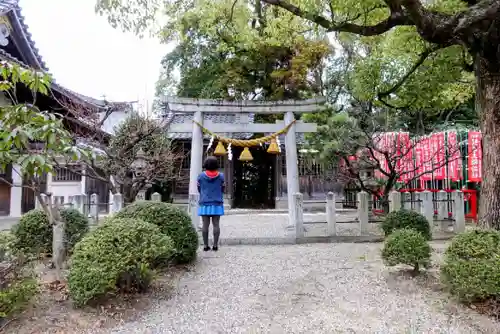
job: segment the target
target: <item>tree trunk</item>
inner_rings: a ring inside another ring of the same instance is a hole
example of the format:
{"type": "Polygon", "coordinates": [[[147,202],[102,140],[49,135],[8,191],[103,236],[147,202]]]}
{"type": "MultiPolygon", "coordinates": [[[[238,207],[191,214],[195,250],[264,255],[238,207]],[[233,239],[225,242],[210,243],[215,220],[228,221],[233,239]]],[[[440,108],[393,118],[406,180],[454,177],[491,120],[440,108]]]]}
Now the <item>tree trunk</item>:
{"type": "Polygon", "coordinates": [[[482,137],[482,173],[481,196],[479,211],[479,223],[482,227],[500,230],[500,71],[500,58],[494,53],[489,53],[487,58],[483,54],[475,56],[475,67],[477,84],[476,91],[477,106],[480,114],[482,137]]]}

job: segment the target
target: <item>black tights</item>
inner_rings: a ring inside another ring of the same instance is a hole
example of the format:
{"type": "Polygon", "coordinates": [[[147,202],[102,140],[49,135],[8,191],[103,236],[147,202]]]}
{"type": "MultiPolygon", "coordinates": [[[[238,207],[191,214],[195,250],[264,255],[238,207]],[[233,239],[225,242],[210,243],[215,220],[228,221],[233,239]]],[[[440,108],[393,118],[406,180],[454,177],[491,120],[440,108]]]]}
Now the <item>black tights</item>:
{"type": "Polygon", "coordinates": [[[212,221],[213,227],[214,246],[217,247],[218,245],[219,238],[220,234],[220,216],[202,216],[202,223],[203,221],[202,230],[202,235],[205,248],[206,247],[208,247],[208,239],[210,220],[212,221]]]}

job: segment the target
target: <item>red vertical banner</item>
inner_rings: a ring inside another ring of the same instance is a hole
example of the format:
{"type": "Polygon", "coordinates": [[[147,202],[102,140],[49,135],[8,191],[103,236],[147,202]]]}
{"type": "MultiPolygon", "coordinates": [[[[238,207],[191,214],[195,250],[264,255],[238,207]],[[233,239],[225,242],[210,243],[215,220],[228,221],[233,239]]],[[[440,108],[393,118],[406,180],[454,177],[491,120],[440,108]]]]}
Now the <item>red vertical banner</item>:
{"type": "Polygon", "coordinates": [[[381,170],[387,172],[388,170],[388,162],[386,158],[384,153],[388,152],[388,150],[390,146],[390,138],[389,133],[385,132],[384,133],[380,133],[376,134],[376,145],[377,156],[376,156],[379,161],[380,165],[380,170],[377,171],[377,177],[382,178],[386,177],[381,171],[381,170]]]}
{"type": "Polygon", "coordinates": [[[480,182],[482,178],[482,151],[481,142],[482,136],[481,132],[475,131],[470,131],[468,134],[468,177],[469,181],[474,182],[480,182]]]}
{"type": "Polygon", "coordinates": [[[396,166],[397,158],[396,159],[397,152],[397,148],[398,144],[397,139],[397,133],[395,132],[390,132],[386,133],[386,138],[385,151],[388,153],[389,157],[389,161],[386,161],[386,165],[385,170],[389,172],[389,164],[395,169],[397,170],[397,164],[396,166]]]}
{"type": "Polygon", "coordinates": [[[421,167],[420,171],[421,177],[419,178],[423,181],[428,181],[432,180],[432,165],[431,142],[431,138],[429,137],[423,137],[421,140],[422,145],[422,149],[421,162],[420,160],[421,167]]]}
{"type": "Polygon", "coordinates": [[[447,133],[447,138],[448,160],[448,177],[453,181],[462,180],[462,159],[459,145],[458,140],[457,132],[453,131],[447,133]]]}
{"type": "Polygon", "coordinates": [[[399,134],[398,157],[399,157],[398,164],[399,162],[398,170],[400,174],[399,181],[403,182],[407,182],[412,180],[414,176],[414,170],[415,168],[413,164],[413,149],[409,133],[404,132],[399,134]]]}
{"type": "Polygon", "coordinates": [[[423,171],[423,147],[422,138],[416,138],[413,143],[415,154],[415,163],[416,175],[419,176],[423,171]]]}
{"type": "Polygon", "coordinates": [[[431,135],[432,145],[432,164],[433,178],[436,180],[442,180],[446,178],[446,163],[445,140],[445,132],[438,132],[440,133],[435,133],[431,135]]]}

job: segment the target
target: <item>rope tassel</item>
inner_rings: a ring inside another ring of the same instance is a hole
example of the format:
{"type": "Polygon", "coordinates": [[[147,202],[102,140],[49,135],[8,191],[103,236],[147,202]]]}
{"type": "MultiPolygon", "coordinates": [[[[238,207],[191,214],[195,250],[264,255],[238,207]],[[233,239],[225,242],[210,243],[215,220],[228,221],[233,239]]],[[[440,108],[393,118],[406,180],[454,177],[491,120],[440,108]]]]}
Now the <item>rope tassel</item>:
{"type": "Polygon", "coordinates": [[[222,156],[226,154],[227,153],[225,148],[221,141],[219,141],[214,152],[214,155],[218,156],[222,156]]]}
{"type": "Polygon", "coordinates": [[[253,157],[250,152],[248,147],[244,147],[244,148],[241,154],[240,155],[239,160],[245,162],[252,161],[253,159],[253,157]]]}

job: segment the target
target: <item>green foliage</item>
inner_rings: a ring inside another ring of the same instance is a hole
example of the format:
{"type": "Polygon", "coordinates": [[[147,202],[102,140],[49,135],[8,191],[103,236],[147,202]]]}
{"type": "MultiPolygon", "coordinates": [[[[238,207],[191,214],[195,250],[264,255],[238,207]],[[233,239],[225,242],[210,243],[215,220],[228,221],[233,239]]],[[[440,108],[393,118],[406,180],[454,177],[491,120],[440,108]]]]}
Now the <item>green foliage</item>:
{"type": "Polygon", "coordinates": [[[47,73],[29,70],[8,62],[2,62],[0,66],[0,76],[2,80],[0,87],[0,91],[15,101],[11,106],[0,106],[0,122],[2,126],[0,130],[0,170],[5,170],[8,164],[18,164],[21,168],[21,173],[40,178],[44,173],[52,171],[54,165],[53,156],[62,156],[74,160],[87,155],[87,152],[74,146],[70,133],[64,128],[62,118],[54,112],[44,111],[37,108],[34,100],[29,103],[16,103],[16,93],[17,85],[21,84],[30,89],[35,97],[39,94],[47,95],[50,87],[50,78],[47,73]],[[44,143],[35,150],[29,145],[34,142],[44,143]]]}
{"type": "Polygon", "coordinates": [[[38,286],[35,280],[30,278],[16,281],[9,283],[7,287],[0,289],[0,320],[5,317],[8,317],[21,310],[32,298],[36,294],[38,290],[38,286]]]}
{"type": "Polygon", "coordinates": [[[157,263],[171,257],[174,253],[174,246],[171,238],[161,233],[157,226],[137,219],[124,219],[115,217],[108,220],[102,225],[85,236],[81,241],[76,244],[71,261],[71,266],[68,280],[70,294],[77,306],[81,306],[108,294],[123,290],[130,291],[145,291],[153,277],[152,271],[157,263]]]}
{"type": "Polygon", "coordinates": [[[441,268],[441,276],[443,282],[450,292],[462,300],[467,302],[478,301],[500,296],[500,232],[496,231],[482,230],[473,230],[459,235],[454,238],[445,253],[444,263],[441,268]]]}
{"type": "Polygon", "coordinates": [[[2,231],[0,234],[0,323],[2,318],[9,317],[22,309],[31,299],[37,293],[37,287],[36,280],[28,276],[29,271],[25,262],[24,255],[19,253],[14,247],[15,237],[9,232],[2,231]]]}
{"type": "Polygon", "coordinates": [[[12,233],[5,231],[0,231],[0,262],[2,262],[10,259],[12,255],[12,248],[15,241],[15,238],[12,233]]]}
{"type": "MultiPolygon", "coordinates": [[[[52,244],[52,226],[49,222],[48,215],[42,210],[36,209],[28,212],[22,216],[18,224],[13,227],[12,232],[15,237],[14,248],[22,252],[36,255],[43,254],[51,254],[52,244]]],[[[74,246],[89,230],[88,223],[88,219],[76,209],[68,208],[64,208],[60,210],[61,217],[65,222],[65,249],[70,253],[74,246]]]]}
{"type": "Polygon", "coordinates": [[[143,220],[156,225],[160,228],[161,232],[172,238],[176,252],[174,259],[177,263],[187,263],[191,262],[195,259],[198,246],[198,236],[196,231],[192,224],[191,219],[185,211],[171,204],[167,203],[150,201],[137,201],[125,207],[114,216],[118,218],[127,218],[143,220]]]}
{"type": "Polygon", "coordinates": [[[412,266],[414,271],[418,272],[420,268],[426,267],[430,264],[431,250],[426,238],[419,232],[410,228],[402,228],[391,233],[385,241],[382,253],[382,257],[385,263],[389,266],[394,266],[400,264],[412,266]]]}
{"type": "MultiPolygon", "coordinates": [[[[174,34],[179,35],[180,44],[162,60],[163,69],[157,87],[158,94],[177,95],[187,97],[234,100],[257,99],[275,100],[286,99],[300,99],[321,93],[322,85],[320,78],[324,62],[334,51],[325,40],[313,34],[303,35],[295,30],[301,30],[291,22],[286,25],[288,33],[281,41],[277,41],[275,35],[266,33],[269,25],[275,24],[275,19],[282,17],[275,13],[256,8],[263,16],[269,16],[269,21],[263,18],[258,25],[254,15],[244,15],[235,22],[231,22],[228,11],[219,11],[213,18],[214,24],[207,24],[206,10],[214,6],[214,2],[203,1],[194,8],[178,8],[172,16],[177,17],[175,25],[168,28],[174,34]],[[219,34],[213,34],[214,27],[225,31],[219,34]],[[181,78],[174,77],[178,69],[181,78]]],[[[217,7],[229,4],[215,3],[217,7]]]]}
{"type": "Polygon", "coordinates": [[[390,212],[385,218],[381,226],[383,231],[385,235],[388,236],[395,230],[406,228],[415,230],[421,233],[423,237],[427,240],[431,240],[431,229],[430,224],[424,216],[416,212],[407,210],[401,210],[399,211],[390,212]]]}
{"type": "Polygon", "coordinates": [[[156,120],[147,118],[136,113],[133,113],[114,129],[115,133],[111,140],[107,149],[107,154],[100,160],[99,165],[103,170],[105,175],[113,175],[117,181],[118,179],[123,189],[123,193],[125,202],[131,202],[136,196],[138,191],[143,188],[146,184],[166,182],[172,179],[175,174],[175,166],[182,157],[173,146],[164,127],[156,120]],[[138,175],[134,178],[133,173],[137,172],[131,167],[138,157],[138,153],[141,148],[144,154],[145,165],[138,175]]]}

